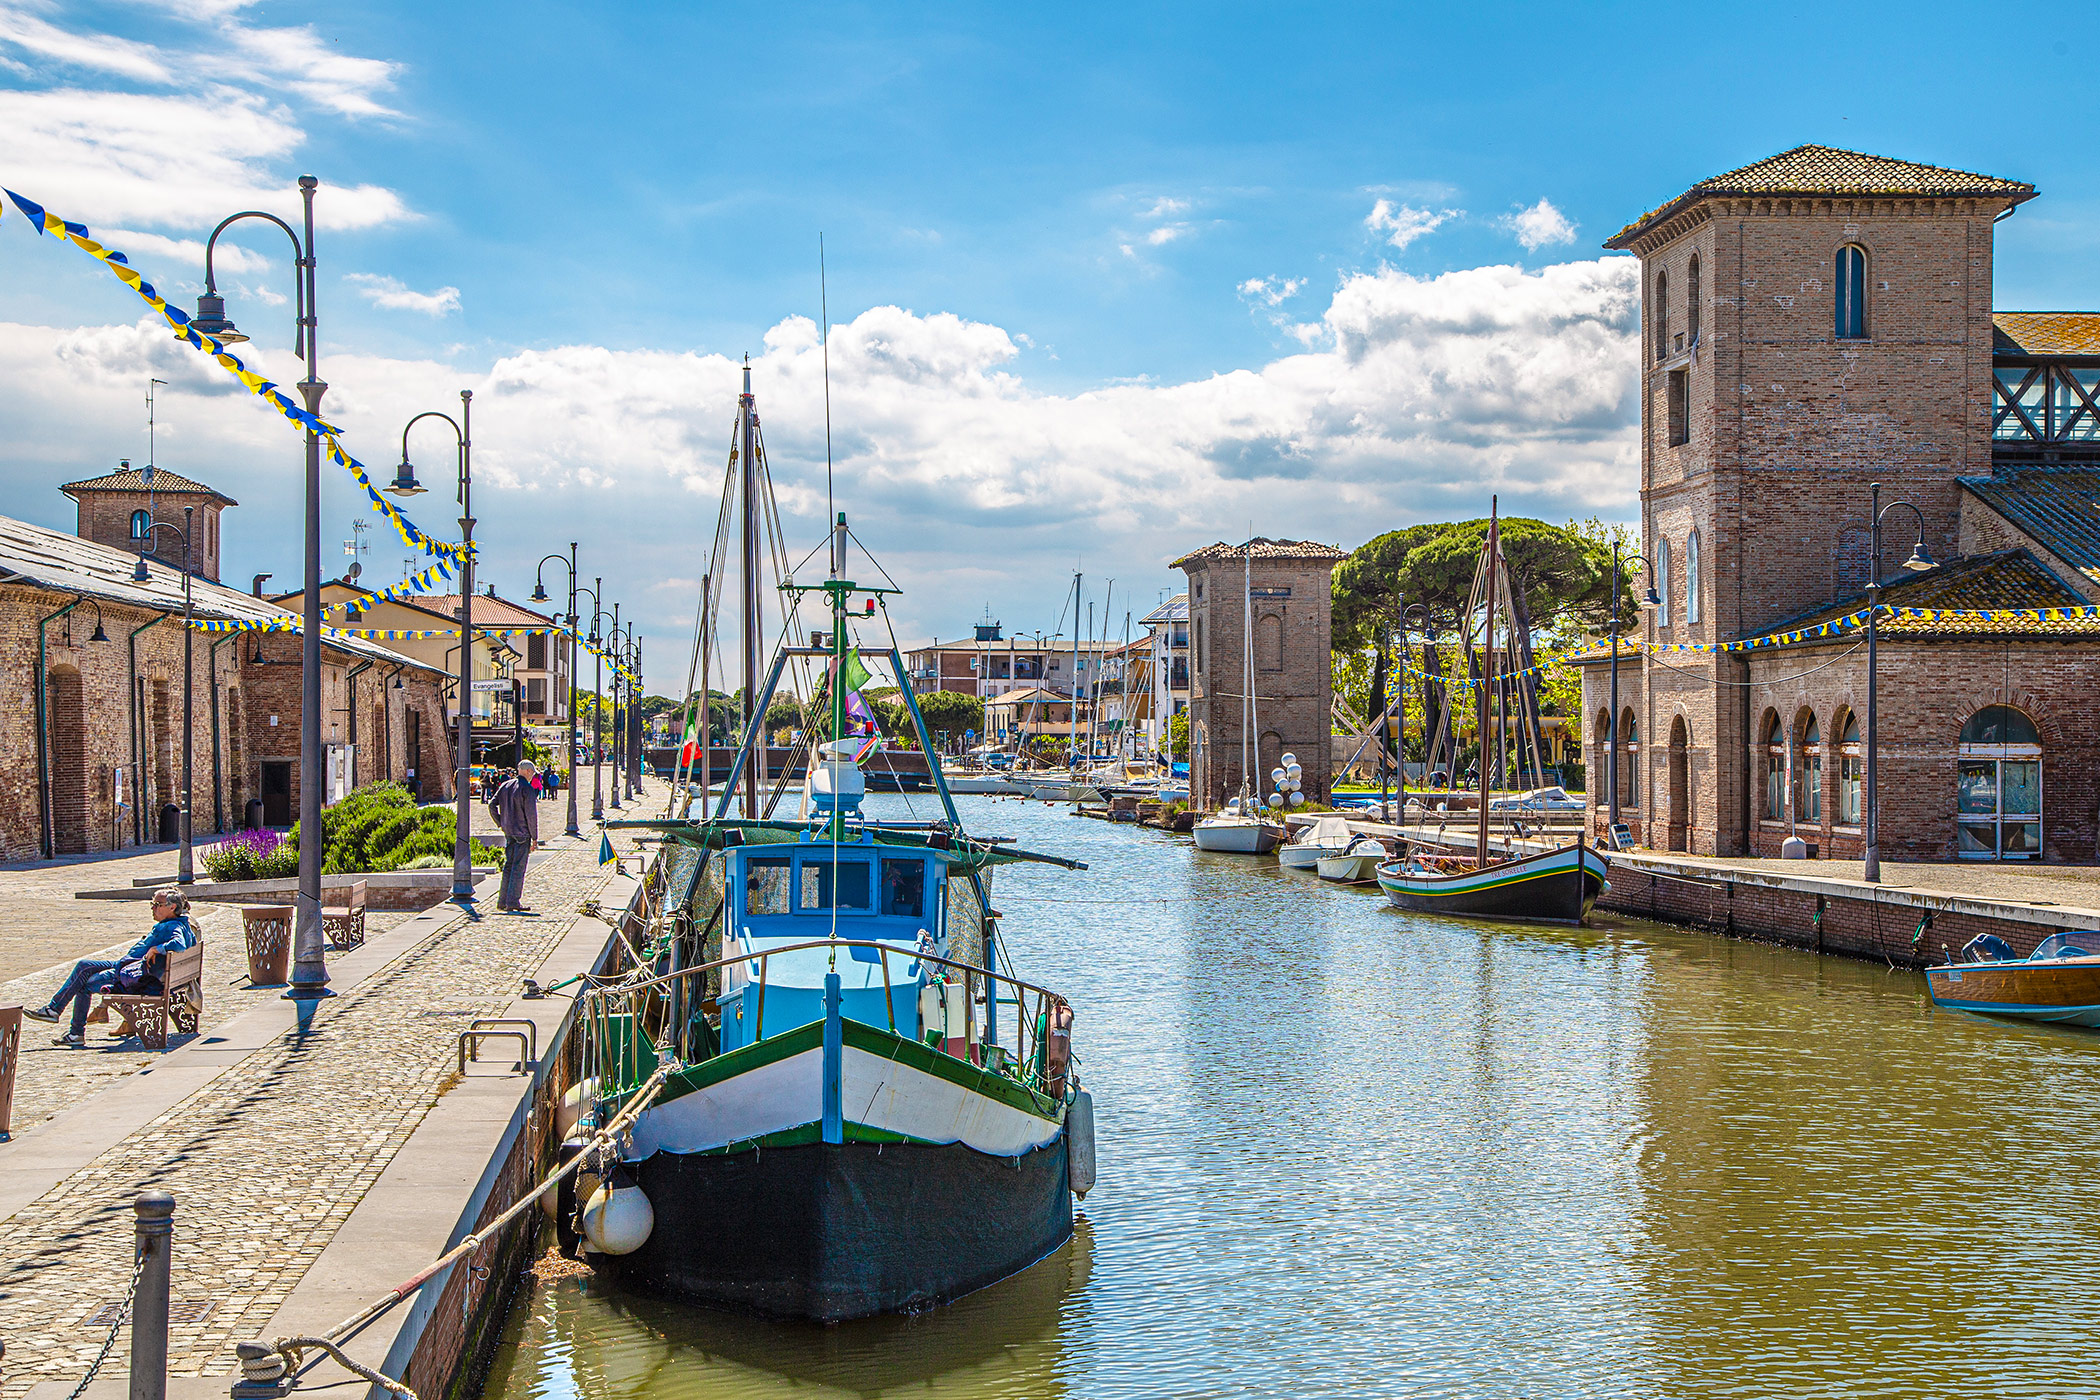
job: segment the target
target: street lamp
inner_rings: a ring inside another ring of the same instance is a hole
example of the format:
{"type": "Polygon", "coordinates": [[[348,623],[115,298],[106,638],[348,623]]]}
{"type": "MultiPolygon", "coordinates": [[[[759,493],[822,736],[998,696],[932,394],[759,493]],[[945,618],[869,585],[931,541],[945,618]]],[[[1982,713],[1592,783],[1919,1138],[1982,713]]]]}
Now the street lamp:
{"type": "MultiPolygon", "coordinates": [[[[141,584],[151,580],[146,560],[155,532],[164,529],[176,532],[183,541],[184,664],[182,767],[182,808],[178,831],[178,885],[194,884],[192,827],[193,783],[192,771],[193,715],[192,545],[191,541],[194,507],[185,505],[183,526],[164,521],[150,521],[143,535],[132,578],[141,584]]],[[[102,631],[98,608],[98,635],[102,631]]]]}
{"type": "Polygon", "coordinates": [[[619,603],[616,602],[612,611],[612,623],[606,635],[606,645],[615,658],[616,666],[612,689],[613,709],[611,717],[612,731],[612,765],[614,769],[611,801],[608,806],[617,811],[622,809],[621,792],[623,777],[623,746],[624,712],[621,702],[622,691],[621,676],[616,663],[621,654],[622,629],[619,620],[619,603]]]}
{"type": "Polygon", "coordinates": [[[472,878],[469,804],[472,768],[472,608],[474,593],[473,517],[471,510],[471,390],[460,390],[461,418],[456,421],[441,411],[426,411],[409,419],[402,432],[402,454],[395,481],[388,486],[389,493],[408,498],[425,490],[418,482],[408,454],[408,431],[425,418],[438,418],[454,428],[457,445],[457,500],[461,510],[462,547],[460,552],[461,592],[455,802],[456,808],[453,888],[450,899],[470,908],[474,898],[472,878]]]}
{"type": "MultiPolygon", "coordinates": [[[[1607,760],[1608,810],[1607,840],[1611,840],[1620,820],[1619,787],[1617,780],[1619,748],[1617,734],[1620,712],[1618,700],[1619,646],[1619,616],[1621,592],[1622,556],[1619,544],[1615,539],[1613,546],[1612,579],[1610,597],[1610,687],[1607,760]]],[[[1655,570],[1644,555],[1636,554],[1631,561],[1647,572],[1651,583],[1639,600],[1642,609],[1659,607],[1661,601],[1654,585],[1655,570]]]]}
{"type": "Polygon", "coordinates": [[[642,643],[640,638],[632,638],[629,664],[635,678],[632,684],[629,727],[630,739],[629,764],[630,798],[638,801],[641,794],[640,783],[642,764],[642,745],[643,731],[638,702],[645,689],[642,683],[642,643]]]}
{"type": "Polygon", "coordinates": [[[1882,516],[1899,508],[1910,511],[1918,526],[1918,540],[1903,567],[1912,571],[1925,571],[1936,567],[1924,543],[1925,523],[1921,512],[1909,501],[1896,501],[1883,508],[1880,498],[1880,483],[1872,483],[1872,567],[1867,590],[1869,603],[1867,626],[1868,652],[1868,712],[1866,732],[1866,840],[1863,875],[1865,882],[1878,883],[1880,879],[1878,844],[1878,763],[1877,759],[1878,675],[1877,617],[1882,583],[1882,516]]]}
{"type": "MultiPolygon", "coordinates": [[[[592,817],[594,822],[602,822],[604,813],[600,759],[600,737],[604,707],[603,696],[603,658],[599,651],[600,643],[599,625],[604,616],[600,599],[603,577],[594,577],[594,586],[588,589],[572,584],[574,593],[591,595],[594,604],[593,619],[585,644],[593,648],[595,673],[593,700],[593,723],[591,756],[593,771],[593,794],[592,817]]],[[[572,633],[579,624],[578,614],[572,609],[570,623],[572,633]]]]}
{"type": "Polygon", "coordinates": [[[325,754],[322,743],[321,646],[322,620],[320,436],[314,427],[327,386],[318,373],[314,222],[315,177],[306,174],[298,179],[304,209],[303,236],[275,214],[251,210],[228,216],[214,230],[205,244],[207,287],[199,297],[191,328],[229,344],[248,340],[226,316],[224,298],[216,290],[213,259],[217,238],[234,222],[256,217],[285,231],[295,250],[295,355],[304,355],[307,375],[297,385],[310,418],[305,435],[304,578],[302,612],[301,756],[299,878],[293,965],[286,997],[313,1000],[330,995],[321,915],[322,796],[326,780],[325,754]]]}
{"type": "Polygon", "coordinates": [[[567,836],[580,838],[578,803],[574,775],[577,728],[574,690],[576,669],[575,626],[577,583],[576,556],[577,543],[572,541],[569,555],[565,558],[557,553],[545,556],[536,568],[536,584],[531,601],[544,602],[549,600],[541,572],[548,561],[563,563],[568,570],[569,584],[568,614],[569,618],[567,680],[568,750],[566,758],[571,779],[568,785],[567,836]]]}

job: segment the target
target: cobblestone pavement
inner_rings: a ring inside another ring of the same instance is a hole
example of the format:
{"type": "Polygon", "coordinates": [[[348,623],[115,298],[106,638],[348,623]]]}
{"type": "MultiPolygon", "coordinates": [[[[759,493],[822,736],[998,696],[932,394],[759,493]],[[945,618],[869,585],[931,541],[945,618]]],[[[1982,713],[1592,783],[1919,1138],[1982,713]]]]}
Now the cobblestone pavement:
{"type": "MultiPolygon", "coordinates": [[[[558,822],[528,876],[527,899],[539,916],[498,915],[486,899],[480,921],[456,917],[351,992],[322,1004],[307,1028],[255,1052],[0,1226],[0,1336],[7,1341],[0,1400],[14,1400],[40,1379],[77,1379],[100,1344],[100,1330],[86,1325],[95,1310],[120,1297],[129,1274],[131,1199],[149,1186],[173,1191],[178,1201],[172,1296],[179,1311],[169,1339],[171,1375],[226,1375],[236,1370],[231,1342],[254,1336],[291,1291],[452,1078],[455,1034],[468,1018],[494,1013],[515,995],[521,970],[537,964],[575,923],[579,905],[601,888],[611,866],[598,866],[595,828],[579,841],[560,836],[558,822]]],[[[622,855],[635,851],[632,841],[615,834],[622,855]]],[[[402,1260],[404,1275],[424,1260],[402,1260]]]]}
{"type": "MultiPolygon", "coordinates": [[[[1881,867],[1882,885],[1897,889],[2100,910],[2100,867],[2014,864],[1995,862],[1894,862],[1884,859],[1881,867]]],[[[1775,874],[1853,880],[1863,880],[1863,862],[1855,860],[1796,860],[1692,857],[1697,864],[1775,874]]],[[[1669,859],[1683,860],[1688,858],[1670,854],[1669,859]]]]}

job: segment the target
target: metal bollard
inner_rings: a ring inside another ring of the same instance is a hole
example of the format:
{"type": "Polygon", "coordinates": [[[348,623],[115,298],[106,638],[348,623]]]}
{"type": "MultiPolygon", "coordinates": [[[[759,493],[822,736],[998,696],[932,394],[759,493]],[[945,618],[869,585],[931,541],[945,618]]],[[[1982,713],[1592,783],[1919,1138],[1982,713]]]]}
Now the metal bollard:
{"type": "Polygon", "coordinates": [[[170,1298],[172,1217],[176,1204],[172,1194],[156,1190],[142,1193],[135,1199],[135,1260],[142,1260],[132,1313],[132,1339],[129,1400],[166,1400],[170,1298]]]}

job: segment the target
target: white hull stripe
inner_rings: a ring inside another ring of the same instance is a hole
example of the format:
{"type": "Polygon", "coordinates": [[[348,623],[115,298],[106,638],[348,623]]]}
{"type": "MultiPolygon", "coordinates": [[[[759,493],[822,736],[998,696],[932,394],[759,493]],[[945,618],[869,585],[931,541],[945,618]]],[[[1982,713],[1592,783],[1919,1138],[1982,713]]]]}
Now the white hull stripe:
{"type": "MultiPolygon", "coordinates": [[[[993,1156],[1017,1156],[1054,1140],[1061,1128],[1054,1122],[1019,1110],[933,1075],[848,1046],[843,1051],[841,1105],[845,1121],[934,1144],[962,1143],[993,1156]]],[[[701,1152],[818,1122],[822,1116],[822,1051],[812,1050],[752,1070],[645,1111],[635,1129],[635,1155],[701,1152]]]]}

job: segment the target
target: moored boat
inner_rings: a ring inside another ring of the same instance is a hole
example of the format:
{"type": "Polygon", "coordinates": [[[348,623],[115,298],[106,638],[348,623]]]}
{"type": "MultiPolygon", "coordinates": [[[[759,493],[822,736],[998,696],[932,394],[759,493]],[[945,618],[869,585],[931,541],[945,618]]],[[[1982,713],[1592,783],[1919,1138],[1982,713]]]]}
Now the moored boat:
{"type": "Polygon", "coordinates": [[[1279,864],[1287,868],[1304,870],[1315,868],[1321,858],[1337,854],[1357,838],[1345,818],[1337,815],[1320,815],[1299,829],[1297,833],[1278,847],[1276,852],[1279,864]]]}
{"type": "Polygon", "coordinates": [[[2100,933],[2068,930],[2049,935],[2025,959],[2010,957],[2011,948],[1995,937],[1973,939],[1963,952],[1980,960],[1926,969],[1928,990],[1935,1006],[2023,1020],[2100,1028],[2100,933]]]}
{"type": "Polygon", "coordinates": [[[1469,917],[1500,918],[1579,924],[1608,885],[1608,862],[1595,848],[1580,840],[1572,845],[1481,864],[1465,856],[1440,857],[1416,853],[1377,866],[1378,882],[1393,905],[1408,910],[1469,917]]]}
{"type": "Polygon", "coordinates": [[[1378,866],[1389,857],[1384,842],[1367,834],[1358,834],[1346,848],[1337,852],[1320,856],[1314,865],[1320,879],[1336,882],[1356,884],[1375,883],[1378,866]]]}

